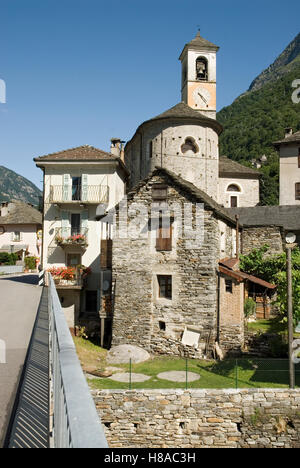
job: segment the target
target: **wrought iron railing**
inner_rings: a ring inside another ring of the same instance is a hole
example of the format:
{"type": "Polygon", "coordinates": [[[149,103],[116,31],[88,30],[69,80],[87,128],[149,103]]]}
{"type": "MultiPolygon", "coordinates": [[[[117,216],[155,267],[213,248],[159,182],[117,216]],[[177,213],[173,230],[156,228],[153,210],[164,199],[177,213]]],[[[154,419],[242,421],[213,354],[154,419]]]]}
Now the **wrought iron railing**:
{"type": "Polygon", "coordinates": [[[87,247],[88,243],[88,228],[84,228],[78,229],[70,227],[71,228],[56,228],[55,233],[55,243],[60,246],[64,247],[65,246],[76,246],[87,247]]]}
{"type": "Polygon", "coordinates": [[[55,448],[108,448],[104,432],[91,395],[90,391],[83,373],[76,353],[75,346],[66,322],[52,277],[48,274],[49,278],[50,333],[51,363],[51,391],[53,402],[53,444],[55,448]]]}
{"type": "Polygon", "coordinates": [[[59,185],[52,185],[50,188],[49,203],[93,203],[97,204],[100,203],[109,203],[109,187],[104,185],[96,185],[78,186],[72,187],[71,185],[67,186],[59,185]]]}

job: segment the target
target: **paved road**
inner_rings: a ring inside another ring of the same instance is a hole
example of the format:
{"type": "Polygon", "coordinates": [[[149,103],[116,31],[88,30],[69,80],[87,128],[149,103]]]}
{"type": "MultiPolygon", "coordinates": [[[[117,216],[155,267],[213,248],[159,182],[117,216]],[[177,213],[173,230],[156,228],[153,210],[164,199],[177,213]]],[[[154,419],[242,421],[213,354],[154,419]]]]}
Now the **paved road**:
{"type": "Polygon", "coordinates": [[[38,308],[41,296],[42,288],[37,285],[38,279],[38,275],[23,275],[14,277],[0,277],[0,339],[6,343],[6,364],[1,363],[1,348],[0,351],[0,447],[2,446],[5,433],[14,401],[27,350],[38,308]]]}

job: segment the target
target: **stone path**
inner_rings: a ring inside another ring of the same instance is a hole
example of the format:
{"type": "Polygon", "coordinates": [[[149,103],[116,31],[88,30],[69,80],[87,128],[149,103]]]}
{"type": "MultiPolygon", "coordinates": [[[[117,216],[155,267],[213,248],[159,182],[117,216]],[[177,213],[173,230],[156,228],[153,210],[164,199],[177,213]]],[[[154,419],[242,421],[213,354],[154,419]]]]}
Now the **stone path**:
{"type": "MultiPolygon", "coordinates": [[[[128,373],[117,373],[109,377],[109,379],[120,382],[129,383],[130,379],[130,374],[128,373]]],[[[131,376],[131,382],[143,382],[151,379],[151,376],[149,376],[142,374],[132,373],[131,376]]]]}
{"type": "Polygon", "coordinates": [[[186,376],[186,372],[184,371],[167,371],[169,372],[164,372],[157,375],[158,378],[161,379],[170,381],[175,382],[186,382],[186,377],[188,382],[192,382],[200,379],[200,375],[192,372],[188,372],[186,376]]]}

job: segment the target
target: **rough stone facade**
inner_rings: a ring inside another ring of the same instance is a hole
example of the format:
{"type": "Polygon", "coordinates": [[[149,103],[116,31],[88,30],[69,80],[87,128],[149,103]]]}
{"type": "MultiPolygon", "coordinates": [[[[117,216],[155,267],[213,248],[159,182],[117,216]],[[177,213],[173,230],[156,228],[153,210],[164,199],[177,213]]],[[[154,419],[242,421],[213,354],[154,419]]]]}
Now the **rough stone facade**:
{"type": "Polygon", "coordinates": [[[130,187],[134,186],[146,177],[158,166],[165,167],[174,172],[203,190],[213,198],[217,199],[218,193],[217,189],[219,165],[218,155],[218,134],[211,128],[200,125],[196,122],[188,119],[184,122],[175,119],[171,120],[169,119],[165,121],[152,121],[143,125],[143,131],[137,133],[130,142],[126,145],[125,152],[125,162],[131,173],[130,183],[130,187]],[[196,154],[190,150],[183,154],[181,147],[189,137],[192,137],[199,150],[196,154]]]}
{"type": "Polygon", "coordinates": [[[282,228],[275,226],[265,226],[261,227],[247,227],[243,228],[242,235],[242,254],[247,255],[254,249],[260,248],[267,243],[270,247],[270,250],[268,251],[268,255],[273,255],[281,253],[284,251],[283,246],[283,239],[282,228]]]}
{"type": "MultiPolygon", "coordinates": [[[[192,247],[188,244],[189,234],[176,236],[178,228],[175,216],[173,228],[172,251],[156,251],[156,232],[150,231],[148,219],[144,221],[143,231],[146,235],[137,239],[128,236],[114,239],[113,246],[113,280],[115,284],[113,331],[112,345],[133,344],[143,347],[152,353],[199,357],[204,353],[207,346],[215,341],[217,330],[218,280],[217,269],[220,256],[220,234],[217,215],[206,206],[203,212],[204,220],[204,236],[201,246],[192,247]],[[172,299],[160,298],[158,292],[158,275],[167,275],[172,277],[172,299]],[[200,334],[198,353],[191,347],[184,348],[181,343],[182,334],[186,328],[200,334]]],[[[149,215],[152,202],[152,194],[151,187],[156,183],[168,183],[168,202],[170,206],[184,207],[188,202],[193,208],[195,217],[196,200],[166,176],[154,175],[136,191],[128,202],[129,224],[133,221],[135,204],[141,204],[146,207],[149,215]]],[[[229,232],[231,241],[234,237],[231,231],[235,228],[232,222],[229,232]]],[[[117,211],[117,222],[120,217],[117,211]]],[[[230,326],[230,318],[226,324],[230,326]]]]}
{"type": "Polygon", "coordinates": [[[274,389],[208,390],[195,390],[136,390],[132,391],[114,390],[92,391],[94,400],[105,431],[110,448],[274,448],[300,448],[300,390],[274,389]]]}

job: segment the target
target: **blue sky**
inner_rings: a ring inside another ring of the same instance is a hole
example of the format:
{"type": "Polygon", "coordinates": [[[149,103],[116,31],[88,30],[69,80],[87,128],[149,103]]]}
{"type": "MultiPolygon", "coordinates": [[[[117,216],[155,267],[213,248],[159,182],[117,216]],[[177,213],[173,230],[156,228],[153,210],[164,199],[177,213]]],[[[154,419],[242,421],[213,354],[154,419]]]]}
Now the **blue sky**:
{"type": "Polygon", "coordinates": [[[85,144],[89,144],[108,151],[111,136],[129,140],[140,123],[164,111],[180,101],[180,64],[178,57],[185,44],[195,36],[199,24],[202,36],[221,47],[218,53],[218,109],[230,104],[240,94],[248,88],[252,80],[265,68],[270,65],[288,44],[300,31],[299,22],[300,4],[298,0],[223,1],[183,0],[109,0],[0,0],[0,79],[5,80],[7,88],[7,103],[0,105],[0,164],[18,172],[41,187],[42,173],[33,164],[33,157],[85,144]]]}

